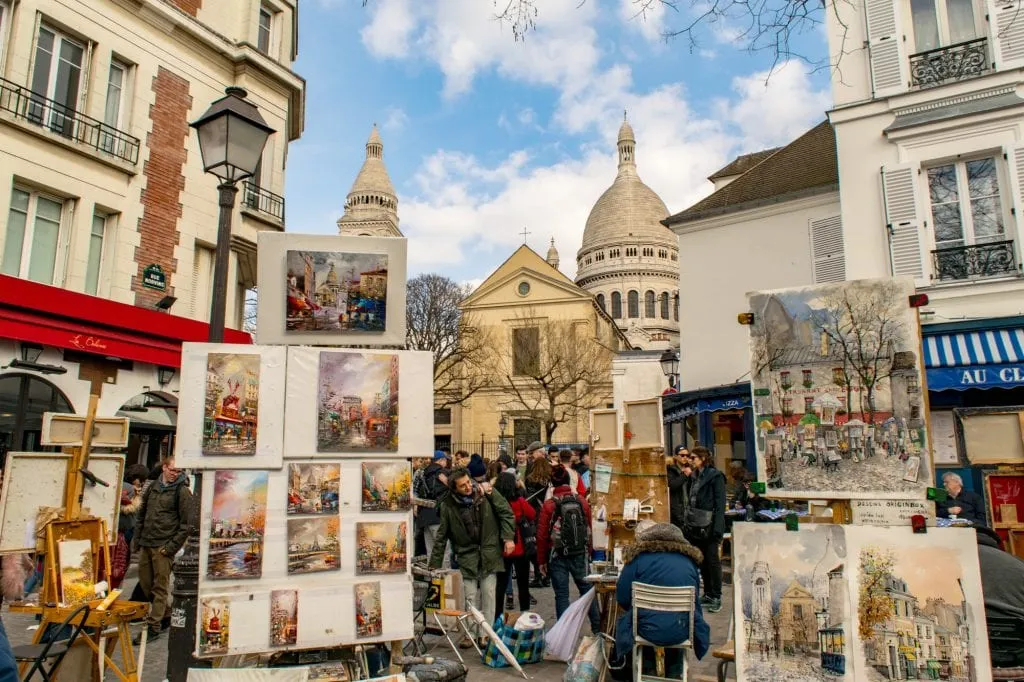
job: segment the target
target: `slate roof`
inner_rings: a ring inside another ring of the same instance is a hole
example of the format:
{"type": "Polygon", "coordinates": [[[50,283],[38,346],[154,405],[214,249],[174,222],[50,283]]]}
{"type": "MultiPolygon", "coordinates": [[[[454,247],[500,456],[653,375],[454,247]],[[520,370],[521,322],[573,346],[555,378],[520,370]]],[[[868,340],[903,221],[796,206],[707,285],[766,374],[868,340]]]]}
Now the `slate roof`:
{"type": "Polygon", "coordinates": [[[662,221],[667,227],[718,215],[838,189],[838,166],[834,132],[829,121],[824,121],[789,144],[769,155],[733,181],[690,207],[662,221]]]}

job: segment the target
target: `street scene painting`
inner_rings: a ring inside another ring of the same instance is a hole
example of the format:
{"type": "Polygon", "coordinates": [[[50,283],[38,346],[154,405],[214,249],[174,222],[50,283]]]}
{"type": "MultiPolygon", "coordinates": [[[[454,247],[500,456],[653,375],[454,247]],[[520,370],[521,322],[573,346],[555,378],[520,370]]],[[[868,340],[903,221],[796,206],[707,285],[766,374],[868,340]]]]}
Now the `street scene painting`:
{"type": "Polygon", "coordinates": [[[270,646],[274,647],[291,645],[295,645],[297,641],[298,623],[298,590],[285,589],[271,591],[270,646]]]}
{"type": "Polygon", "coordinates": [[[268,473],[264,471],[219,470],[215,472],[208,547],[207,578],[216,580],[258,578],[262,575],[262,566],[266,517],[268,473]]]}
{"type": "Polygon", "coordinates": [[[922,366],[917,317],[908,300],[915,290],[910,280],[864,280],[748,294],[753,321],[751,328],[751,373],[759,478],[767,483],[769,493],[783,497],[845,499],[898,499],[922,493],[931,483],[922,388],[922,366]]]}
{"type": "Polygon", "coordinates": [[[319,360],[317,418],[318,437],[317,446],[318,452],[364,451],[369,452],[392,452],[398,449],[399,358],[397,354],[382,354],[351,352],[321,352],[319,360]]]}
{"type": "Polygon", "coordinates": [[[356,614],[355,615],[357,637],[372,637],[382,635],[381,591],[379,582],[367,582],[354,584],[356,614]]]}
{"type": "Polygon", "coordinates": [[[207,357],[207,369],[205,393],[202,455],[256,455],[258,417],[260,356],[256,354],[210,353],[207,357]]]}
{"type": "Polygon", "coordinates": [[[388,269],[388,256],[381,254],[288,250],[287,255],[286,331],[315,332],[385,332],[386,320],[388,269]]]}
{"type": "Polygon", "coordinates": [[[288,467],[288,488],[287,515],[332,514],[338,514],[339,505],[340,464],[290,463],[288,467]]]}
{"type": "Polygon", "coordinates": [[[362,462],[362,511],[408,511],[411,507],[411,475],[409,463],[405,461],[399,462],[362,462]]]}
{"type": "Polygon", "coordinates": [[[225,655],[228,651],[230,608],[228,597],[212,596],[200,598],[200,614],[198,655],[203,656],[225,655]]]}
{"type": "Polygon", "coordinates": [[[848,645],[850,611],[847,552],[844,529],[837,525],[818,525],[800,528],[798,533],[787,531],[784,526],[743,523],[734,526],[736,648],[738,680],[756,682],[783,680],[789,682],[852,681],[858,678],[853,674],[848,645]]]}
{"type": "Polygon", "coordinates": [[[95,587],[94,566],[91,541],[87,539],[81,540],[64,540],[57,543],[57,549],[59,566],[60,592],[60,600],[63,606],[70,607],[75,607],[85,603],[95,598],[95,587]]]}
{"type": "Polygon", "coordinates": [[[340,570],[339,518],[335,516],[294,519],[287,520],[288,574],[301,574],[340,570]]]}
{"type": "Polygon", "coordinates": [[[407,564],[407,522],[357,522],[357,574],[378,574],[405,573],[407,564]]]}

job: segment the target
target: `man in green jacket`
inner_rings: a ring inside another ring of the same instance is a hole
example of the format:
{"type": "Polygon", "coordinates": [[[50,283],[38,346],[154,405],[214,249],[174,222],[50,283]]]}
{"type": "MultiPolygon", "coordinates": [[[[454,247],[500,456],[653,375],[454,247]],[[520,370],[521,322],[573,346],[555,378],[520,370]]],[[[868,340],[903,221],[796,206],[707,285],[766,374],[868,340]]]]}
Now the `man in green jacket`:
{"type": "Polygon", "coordinates": [[[514,550],[515,525],[514,514],[506,500],[487,483],[475,483],[465,468],[452,472],[449,481],[450,492],[439,505],[440,523],[428,566],[433,570],[441,567],[447,542],[451,541],[463,579],[467,606],[478,608],[490,624],[495,619],[496,595],[496,575],[504,570],[503,554],[511,554],[514,550]]]}
{"type": "Polygon", "coordinates": [[[153,601],[147,620],[150,640],[160,636],[162,620],[166,611],[169,582],[174,557],[185,542],[191,529],[193,510],[193,498],[187,483],[187,477],[175,467],[174,456],[163,459],[161,476],[150,484],[145,493],[137,515],[134,541],[139,549],[139,582],[143,590],[153,601]]]}

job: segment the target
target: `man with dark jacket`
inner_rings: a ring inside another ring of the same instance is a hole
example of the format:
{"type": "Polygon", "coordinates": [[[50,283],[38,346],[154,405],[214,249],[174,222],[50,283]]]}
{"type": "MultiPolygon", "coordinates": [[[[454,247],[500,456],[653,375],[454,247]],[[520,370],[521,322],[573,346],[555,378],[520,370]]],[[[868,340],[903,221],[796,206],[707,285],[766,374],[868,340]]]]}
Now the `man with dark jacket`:
{"type": "Polygon", "coordinates": [[[689,454],[685,447],[681,445],[676,448],[675,456],[666,458],[666,466],[670,500],[670,522],[682,531],[684,527],[684,517],[689,497],[692,471],[689,465],[689,454]]]}
{"type": "Polygon", "coordinates": [[[947,472],[942,476],[943,486],[947,492],[947,500],[937,503],[937,516],[944,518],[949,518],[953,516],[971,521],[974,526],[987,526],[985,503],[981,496],[976,493],[964,489],[962,479],[957,473],[947,472]]]}
{"type": "Polygon", "coordinates": [[[150,640],[160,637],[161,623],[167,606],[168,586],[174,557],[186,541],[193,523],[193,498],[185,474],[176,468],[173,455],[163,459],[161,476],[147,488],[137,515],[135,534],[135,542],[139,549],[138,579],[143,590],[153,601],[147,620],[150,640]]]}
{"type": "Polygon", "coordinates": [[[451,475],[448,494],[439,503],[440,522],[428,566],[433,569],[441,568],[446,543],[451,540],[462,576],[467,605],[478,608],[489,624],[495,619],[497,574],[504,571],[503,553],[511,554],[515,548],[515,526],[514,513],[506,500],[486,483],[480,484],[474,482],[466,469],[456,469],[451,475]]]}
{"type": "Polygon", "coordinates": [[[417,519],[423,534],[427,555],[431,555],[435,544],[439,525],[441,521],[438,505],[448,492],[448,479],[446,473],[448,456],[443,450],[436,450],[432,462],[425,468],[422,475],[418,481],[418,487],[414,492],[417,498],[435,503],[433,507],[420,506],[417,519]]]}
{"type": "MultiPolygon", "coordinates": [[[[1018,631],[1024,630],[1024,561],[1002,550],[1000,537],[992,530],[986,527],[977,528],[978,552],[985,613],[991,631],[995,619],[1016,619],[1018,631]]],[[[990,654],[993,667],[1013,668],[1024,666],[1024,641],[1014,636],[993,637],[990,632],[989,641],[990,654]]]]}
{"type": "Polygon", "coordinates": [[[703,602],[712,614],[721,610],[722,582],[722,571],[719,547],[725,533],[726,484],[724,475],[715,466],[710,452],[702,446],[694,447],[691,455],[696,477],[691,487],[689,501],[691,509],[702,513],[688,513],[687,521],[698,521],[698,516],[704,517],[702,525],[687,524],[684,530],[686,537],[704,554],[701,569],[705,591],[703,602]]]}

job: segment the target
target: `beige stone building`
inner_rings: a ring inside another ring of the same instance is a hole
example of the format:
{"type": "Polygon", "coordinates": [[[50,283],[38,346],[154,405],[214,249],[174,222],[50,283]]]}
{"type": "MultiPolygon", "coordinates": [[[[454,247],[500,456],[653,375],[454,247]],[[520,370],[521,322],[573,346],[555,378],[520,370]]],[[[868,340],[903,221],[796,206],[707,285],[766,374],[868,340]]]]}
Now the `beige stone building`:
{"type": "Polygon", "coordinates": [[[398,208],[398,199],[383,160],[383,141],[375,124],[366,145],[366,154],[364,162],[346,198],[344,215],[337,221],[339,233],[346,236],[402,237],[399,227],[398,208]]]}

